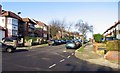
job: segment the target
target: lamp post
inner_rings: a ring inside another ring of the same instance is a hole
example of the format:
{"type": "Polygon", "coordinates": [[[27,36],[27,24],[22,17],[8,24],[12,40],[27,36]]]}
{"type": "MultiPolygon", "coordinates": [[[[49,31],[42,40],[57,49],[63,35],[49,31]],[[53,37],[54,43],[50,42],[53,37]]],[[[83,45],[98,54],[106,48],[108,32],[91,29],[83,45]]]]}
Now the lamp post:
{"type": "Polygon", "coordinates": [[[19,15],[22,13],[20,12],[16,13],[19,15]]]}
{"type": "MultiPolygon", "coordinates": [[[[90,26],[90,30],[92,33],[92,39],[94,39],[93,34],[94,30],[93,32],[93,25],[90,26]]],[[[92,40],[92,42],[93,42],[93,41],[92,40]]]]}

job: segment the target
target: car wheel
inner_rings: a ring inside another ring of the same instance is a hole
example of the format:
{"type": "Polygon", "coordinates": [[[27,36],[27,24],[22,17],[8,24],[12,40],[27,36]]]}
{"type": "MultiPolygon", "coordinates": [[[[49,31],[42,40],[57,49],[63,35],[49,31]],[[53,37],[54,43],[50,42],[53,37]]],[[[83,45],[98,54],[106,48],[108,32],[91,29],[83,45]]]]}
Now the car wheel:
{"type": "Polygon", "coordinates": [[[12,52],[12,49],[11,48],[7,48],[7,52],[10,53],[12,52]]]}

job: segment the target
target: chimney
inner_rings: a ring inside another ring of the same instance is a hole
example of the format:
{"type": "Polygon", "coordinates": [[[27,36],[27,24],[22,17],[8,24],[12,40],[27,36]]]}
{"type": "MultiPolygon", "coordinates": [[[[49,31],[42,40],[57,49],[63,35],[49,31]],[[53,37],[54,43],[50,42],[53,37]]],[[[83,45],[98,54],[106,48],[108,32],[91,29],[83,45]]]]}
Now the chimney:
{"type": "Polygon", "coordinates": [[[0,4],[0,17],[2,13],[2,6],[0,4]]]}

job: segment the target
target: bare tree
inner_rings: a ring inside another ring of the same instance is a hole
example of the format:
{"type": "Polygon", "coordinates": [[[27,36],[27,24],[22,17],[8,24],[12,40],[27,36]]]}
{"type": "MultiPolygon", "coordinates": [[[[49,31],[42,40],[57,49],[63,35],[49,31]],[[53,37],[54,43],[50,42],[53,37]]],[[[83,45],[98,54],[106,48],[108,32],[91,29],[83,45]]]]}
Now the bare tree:
{"type": "Polygon", "coordinates": [[[87,22],[83,22],[83,20],[79,20],[75,25],[76,28],[78,28],[78,30],[83,36],[83,41],[86,37],[86,34],[88,31],[91,32],[93,31],[91,27],[92,26],[89,26],[87,22]]]}
{"type": "Polygon", "coordinates": [[[61,37],[62,39],[63,31],[65,28],[65,20],[63,18],[63,21],[58,20],[54,20],[50,21],[50,25],[51,23],[50,27],[50,31],[52,38],[58,33],[59,30],[61,33],[61,37]]]}
{"type": "Polygon", "coordinates": [[[68,30],[69,36],[69,40],[70,38],[70,30],[73,24],[72,22],[69,22],[68,30]]]}
{"type": "Polygon", "coordinates": [[[61,38],[63,38],[63,30],[65,30],[65,25],[66,27],[65,23],[65,19],[61,20],[63,21],[58,20],[56,20],[60,23],[56,25],[59,27],[61,34],[61,38]]]}

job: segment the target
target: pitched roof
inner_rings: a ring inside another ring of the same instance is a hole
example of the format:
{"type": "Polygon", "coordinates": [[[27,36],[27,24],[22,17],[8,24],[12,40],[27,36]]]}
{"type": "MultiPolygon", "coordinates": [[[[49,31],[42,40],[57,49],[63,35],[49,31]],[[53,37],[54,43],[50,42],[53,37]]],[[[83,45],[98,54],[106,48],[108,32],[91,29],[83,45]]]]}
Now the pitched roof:
{"type": "Polygon", "coordinates": [[[119,23],[120,25],[120,20],[117,20],[119,21],[112,26],[107,29],[103,34],[104,34],[113,28],[115,28],[119,23]]]}
{"type": "Polygon", "coordinates": [[[36,23],[40,26],[45,26],[45,23],[44,23],[40,21],[39,21],[36,23]]]}
{"type": "Polygon", "coordinates": [[[5,17],[12,17],[17,19],[22,20],[22,18],[13,12],[9,11],[2,10],[2,15],[0,16],[5,17]]]}
{"type": "Polygon", "coordinates": [[[36,24],[32,19],[28,18],[23,18],[21,19],[25,22],[27,22],[31,23],[36,24]]]}
{"type": "Polygon", "coordinates": [[[48,27],[46,24],[40,21],[36,21],[36,23],[40,26],[44,26],[48,27]]]}

